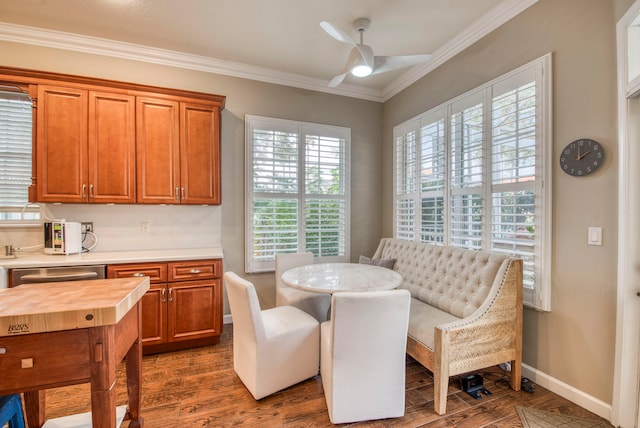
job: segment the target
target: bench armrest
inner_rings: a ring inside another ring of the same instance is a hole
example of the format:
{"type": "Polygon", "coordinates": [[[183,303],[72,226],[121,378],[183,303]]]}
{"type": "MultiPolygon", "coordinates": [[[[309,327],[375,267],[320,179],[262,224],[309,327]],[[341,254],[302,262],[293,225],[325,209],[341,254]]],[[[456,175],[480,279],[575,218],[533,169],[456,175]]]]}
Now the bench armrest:
{"type": "Polygon", "coordinates": [[[443,356],[449,367],[449,375],[464,373],[477,367],[485,367],[507,361],[521,360],[522,336],[522,260],[510,259],[504,261],[488,296],[484,303],[472,314],[460,320],[435,327],[435,353],[443,356]]]}

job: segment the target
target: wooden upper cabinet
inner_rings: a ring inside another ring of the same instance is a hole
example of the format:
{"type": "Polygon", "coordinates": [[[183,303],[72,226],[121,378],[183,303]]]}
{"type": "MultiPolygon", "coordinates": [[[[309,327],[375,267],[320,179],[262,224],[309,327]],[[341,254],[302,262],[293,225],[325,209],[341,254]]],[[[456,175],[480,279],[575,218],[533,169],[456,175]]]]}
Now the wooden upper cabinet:
{"type": "Polygon", "coordinates": [[[180,151],[179,128],[179,102],[161,99],[138,97],[136,101],[136,130],[137,202],[152,204],[156,203],[173,204],[180,204],[180,151]]]}
{"type": "Polygon", "coordinates": [[[38,202],[109,203],[133,203],[135,199],[134,175],[135,143],[135,97],[75,89],[40,85],[38,91],[36,156],[37,198],[38,202]]]}
{"type": "Polygon", "coordinates": [[[219,135],[220,109],[216,106],[210,106],[184,102],[180,104],[181,118],[180,124],[181,130],[180,146],[181,150],[181,204],[221,204],[220,173],[220,150],[219,135]]]}
{"type": "Polygon", "coordinates": [[[215,105],[185,102],[175,102],[162,99],[146,98],[137,98],[136,122],[137,133],[137,203],[193,204],[220,204],[220,107],[215,105]]]}
{"type": "Polygon", "coordinates": [[[76,89],[39,85],[38,92],[36,153],[37,161],[36,179],[37,187],[37,201],[42,202],[66,202],[77,203],[86,201],[88,164],[87,159],[87,91],[76,89]]]}
{"type": "Polygon", "coordinates": [[[88,157],[89,155],[88,192],[89,201],[99,203],[134,203],[135,199],[135,97],[97,92],[89,92],[88,157]]]}
{"type": "Polygon", "coordinates": [[[1,81],[19,80],[20,84],[29,86],[31,97],[36,98],[35,107],[32,185],[29,189],[29,198],[34,202],[67,203],[180,204],[212,205],[221,203],[221,160],[220,156],[221,114],[226,100],[224,96],[82,77],[0,67],[1,81]]]}

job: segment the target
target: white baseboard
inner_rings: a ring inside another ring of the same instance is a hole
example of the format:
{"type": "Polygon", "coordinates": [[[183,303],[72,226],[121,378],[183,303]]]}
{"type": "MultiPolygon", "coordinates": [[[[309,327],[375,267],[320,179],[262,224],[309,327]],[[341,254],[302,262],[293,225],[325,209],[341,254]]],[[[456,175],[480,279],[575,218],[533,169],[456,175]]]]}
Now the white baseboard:
{"type": "Polygon", "coordinates": [[[612,412],[612,405],[604,402],[580,390],[525,364],[522,364],[522,370],[523,376],[528,378],[535,383],[568,400],[611,422],[612,412]]]}

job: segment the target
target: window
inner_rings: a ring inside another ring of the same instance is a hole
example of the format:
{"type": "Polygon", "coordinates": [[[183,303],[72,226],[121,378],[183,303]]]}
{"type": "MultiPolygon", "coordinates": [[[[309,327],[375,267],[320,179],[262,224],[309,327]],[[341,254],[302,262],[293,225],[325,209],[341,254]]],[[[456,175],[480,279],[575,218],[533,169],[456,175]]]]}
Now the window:
{"type": "Polygon", "coordinates": [[[458,97],[394,128],[394,236],[398,238],[509,254],[524,259],[524,303],[539,310],[550,310],[551,161],[550,118],[550,70],[551,56],[547,55],[508,74],[458,97]]]}
{"type": "Polygon", "coordinates": [[[324,261],[349,261],[349,232],[350,218],[349,199],[350,129],[346,128],[251,116],[246,117],[247,174],[246,181],[247,197],[246,222],[246,269],[249,273],[274,270],[276,254],[309,251],[324,261]]]}
{"type": "Polygon", "coordinates": [[[28,189],[31,184],[32,170],[32,103],[28,95],[17,88],[9,87],[0,87],[0,225],[22,224],[29,223],[38,224],[39,214],[39,208],[28,205],[28,189]]]}

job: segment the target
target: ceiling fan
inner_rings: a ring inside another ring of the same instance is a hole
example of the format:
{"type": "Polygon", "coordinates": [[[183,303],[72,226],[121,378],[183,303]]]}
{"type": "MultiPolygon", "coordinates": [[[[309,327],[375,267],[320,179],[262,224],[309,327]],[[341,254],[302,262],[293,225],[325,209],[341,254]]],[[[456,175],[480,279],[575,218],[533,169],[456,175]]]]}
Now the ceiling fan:
{"type": "Polygon", "coordinates": [[[348,34],[330,22],[322,21],[319,25],[331,36],[341,42],[354,46],[350,54],[346,65],[343,72],[332,79],[329,84],[329,87],[336,87],[341,83],[349,72],[356,77],[363,77],[423,63],[429,60],[433,56],[429,54],[397,56],[374,56],[373,51],[371,47],[363,43],[363,33],[369,28],[370,20],[366,18],[358,18],[353,23],[354,29],[360,33],[360,43],[356,43],[348,34]]]}

